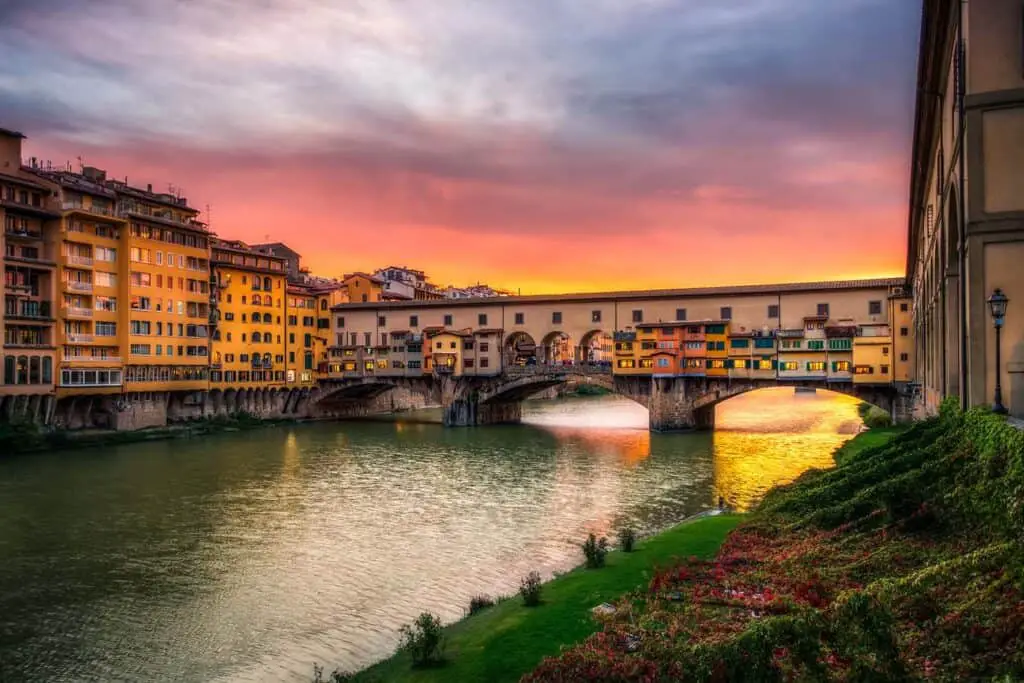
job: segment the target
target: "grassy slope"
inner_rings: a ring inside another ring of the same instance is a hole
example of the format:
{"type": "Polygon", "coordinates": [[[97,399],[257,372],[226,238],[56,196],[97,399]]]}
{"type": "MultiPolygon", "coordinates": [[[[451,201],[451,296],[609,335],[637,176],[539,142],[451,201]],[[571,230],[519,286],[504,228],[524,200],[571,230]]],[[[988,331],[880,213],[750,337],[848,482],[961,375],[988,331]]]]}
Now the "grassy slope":
{"type": "Polygon", "coordinates": [[[837,465],[842,465],[849,461],[866,449],[884,444],[907,429],[907,425],[895,425],[895,426],[876,428],[860,433],[835,451],[834,456],[837,465]]]}
{"type": "Polygon", "coordinates": [[[610,552],[606,568],[598,570],[577,569],[544,585],[544,604],[536,608],[525,608],[518,597],[502,601],[494,607],[446,628],[448,664],[438,669],[412,670],[408,656],[399,654],[357,675],[356,681],[457,681],[461,683],[515,681],[532,669],[546,656],[557,654],[561,646],[579,641],[596,631],[598,626],[589,613],[592,608],[647,583],[656,567],[666,565],[674,558],[712,557],[728,533],[739,522],[740,516],[725,515],[699,519],[676,527],[642,542],[634,553],[610,552]]]}

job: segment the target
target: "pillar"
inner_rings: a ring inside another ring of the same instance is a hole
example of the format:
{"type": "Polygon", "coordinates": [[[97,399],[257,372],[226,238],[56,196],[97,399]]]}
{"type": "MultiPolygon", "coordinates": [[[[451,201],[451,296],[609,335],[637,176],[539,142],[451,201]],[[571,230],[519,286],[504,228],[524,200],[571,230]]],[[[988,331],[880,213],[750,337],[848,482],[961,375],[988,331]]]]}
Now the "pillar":
{"type": "Polygon", "coordinates": [[[520,401],[496,402],[479,402],[475,393],[468,396],[454,399],[449,403],[443,406],[444,426],[457,427],[496,424],[507,424],[520,422],[522,414],[522,406],[520,401]]]}
{"type": "Polygon", "coordinates": [[[652,431],[676,431],[713,427],[714,409],[711,405],[697,410],[693,408],[693,399],[697,392],[695,386],[688,392],[688,382],[695,382],[684,378],[651,378],[651,391],[649,403],[649,426],[652,431]]]}

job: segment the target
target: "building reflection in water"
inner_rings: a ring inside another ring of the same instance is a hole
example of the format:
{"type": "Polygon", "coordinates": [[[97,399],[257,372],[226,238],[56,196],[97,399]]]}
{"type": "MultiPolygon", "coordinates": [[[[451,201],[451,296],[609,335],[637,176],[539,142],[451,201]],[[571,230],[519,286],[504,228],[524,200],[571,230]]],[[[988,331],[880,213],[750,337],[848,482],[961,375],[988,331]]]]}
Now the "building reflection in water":
{"type": "Polygon", "coordinates": [[[791,389],[780,388],[757,391],[730,400],[717,407],[716,429],[713,435],[714,469],[713,501],[722,496],[728,505],[738,510],[748,510],[772,487],[792,481],[807,469],[832,467],[834,463],[831,453],[856,433],[861,423],[857,410],[858,401],[845,395],[824,391],[813,393],[796,393],[791,389]]]}

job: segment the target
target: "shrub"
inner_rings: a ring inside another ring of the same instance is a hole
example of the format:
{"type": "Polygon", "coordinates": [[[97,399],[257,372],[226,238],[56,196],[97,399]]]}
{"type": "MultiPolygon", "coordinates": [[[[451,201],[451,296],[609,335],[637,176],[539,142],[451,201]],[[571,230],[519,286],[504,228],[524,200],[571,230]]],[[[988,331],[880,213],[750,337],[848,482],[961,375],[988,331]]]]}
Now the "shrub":
{"type": "Polygon", "coordinates": [[[428,612],[424,612],[410,625],[402,626],[400,630],[401,638],[400,650],[410,653],[414,668],[439,664],[443,662],[444,639],[440,619],[436,616],[428,612]]]}
{"type": "Polygon", "coordinates": [[[468,610],[468,614],[471,616],[481,611],[494,605],[495,601],[488,595],[480,595],[472,597],[468,610]]]}
{"type": "Polygon", "coordinates": [[[625,527],[619,531],[618,536],[620,549],[624,552],[632,552],[636,541],[635,532],[629,527],[625,527]]]}
{"type": "Polygon", "coordinates": [[[336,670],[332,671],[327,679],[324,678],[324,668],[314,663],[314,672],[313,683],[348,683],[353,680],[353,675],[349,673],[336,670]]]}
{"type": "Polygon", "coordinates": [[[592,569],[604,567],[607,553],[608,542],[604,536],[598,539],[592,532],[581,546],[586,559],[586,567],[592,569]]]}
{"type": "Polygon", "coordinates": [[[876,406],[862,402],[858,407],[858,411],[865,425],[871,429],[891,426],[892,422],[889,413],[876,406]]]}
{"type": "Polygon", "coordinates": [[[524,606],[533,607],[541,604],[542,584],[540,574],[535,571],[531,571],[528,575],[521,580],[519,592],[522,597],[524,606]]]}

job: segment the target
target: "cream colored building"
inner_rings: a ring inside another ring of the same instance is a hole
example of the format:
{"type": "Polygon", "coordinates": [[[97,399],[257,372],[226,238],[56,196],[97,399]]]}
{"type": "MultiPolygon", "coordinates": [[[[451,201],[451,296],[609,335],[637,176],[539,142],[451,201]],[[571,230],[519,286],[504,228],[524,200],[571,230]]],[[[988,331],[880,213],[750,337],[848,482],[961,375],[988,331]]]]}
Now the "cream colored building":
{"type": "Polygon", "coordinates": [[[1024,81],[1022,11],[1020,0],[924,0],[912,159],[907,272],[913,290],[912,323],[918,342],[914,362],[927,411],[934,411],[944,395],[962,396],[966,405],[992,404],[996,385],[995,332],[986,301],[997,287],[1010,299],[1002,335],[1000,377],[1005,405],[1013,415],[1024,416],[1024,246],[1024,81]]]}

